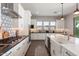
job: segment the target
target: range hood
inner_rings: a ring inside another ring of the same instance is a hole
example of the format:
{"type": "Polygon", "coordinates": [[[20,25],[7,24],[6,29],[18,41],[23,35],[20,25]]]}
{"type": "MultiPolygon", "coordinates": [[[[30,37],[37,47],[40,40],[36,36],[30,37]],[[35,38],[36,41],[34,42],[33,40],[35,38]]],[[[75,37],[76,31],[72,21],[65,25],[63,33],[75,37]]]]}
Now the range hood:
{"type": "Polygon", "coordinates": [[[21,17],[18,13],[11,9],[6,7],[3,7],[1,10],[2,14],[4,14],[11,17],[12,18],[21,18],[21,17]]]}

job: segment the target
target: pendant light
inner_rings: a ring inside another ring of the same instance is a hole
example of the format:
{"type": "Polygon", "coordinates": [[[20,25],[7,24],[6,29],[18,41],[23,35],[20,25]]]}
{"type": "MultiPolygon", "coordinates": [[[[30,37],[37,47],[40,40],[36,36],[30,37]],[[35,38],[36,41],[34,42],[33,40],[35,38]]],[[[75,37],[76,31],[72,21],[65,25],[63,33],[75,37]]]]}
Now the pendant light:
{"type": "Polygon", "coordinates": [[[74,11],[74,15],[78,15],[79,14],[78,3],[76,3],[76,10],[74,11]]]}
{"type": "Polygon", "coordinates": [[[62,13],[61,20],[64,20],[63,13],[63,3],[61,3],[62,7],[62,13]]]}

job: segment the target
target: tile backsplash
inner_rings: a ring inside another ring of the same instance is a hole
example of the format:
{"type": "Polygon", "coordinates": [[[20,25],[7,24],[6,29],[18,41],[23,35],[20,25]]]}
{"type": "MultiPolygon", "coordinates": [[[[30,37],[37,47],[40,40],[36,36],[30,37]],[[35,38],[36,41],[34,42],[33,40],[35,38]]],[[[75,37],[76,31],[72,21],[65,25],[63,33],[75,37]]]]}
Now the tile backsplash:
{"type": "Polygon", "coordinates": [[[13,36],[15,36],[15,32],[12,30],[13,26],[12,28],[12,23],[13,21],[11,17],[4,14],[1,14],[1,17],[3,30],[9,32],[10,37],[13,36]]]}

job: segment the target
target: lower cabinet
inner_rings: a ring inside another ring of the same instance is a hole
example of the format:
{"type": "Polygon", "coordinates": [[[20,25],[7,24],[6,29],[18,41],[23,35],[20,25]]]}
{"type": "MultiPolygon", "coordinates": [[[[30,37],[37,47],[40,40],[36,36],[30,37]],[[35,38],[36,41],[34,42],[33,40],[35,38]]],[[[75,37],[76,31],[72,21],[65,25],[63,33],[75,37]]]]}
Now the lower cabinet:
{"type": "Polygon", "coordinates": [[[51,56],[77,56],[62,46],[58,44],[54,41],[52,39],[50,40],[51,42],[51,49],[50,53],[51,51],[51,56]]]}
{"type": "Polygon", "coordinates": [[[58,44],[52,40],[51,41],[51,56],[61,56],[62,51],[61,53],[62,50],[62,47],[58,44]]]}
{"type": "Polygon", "coordinates": [[[48,38],[46,38],[45,41],[45,46],[48,47],[48,38]]]}
{"type": "Polygon", "coordinates": [[[31,39],[34,40],[45,40],[46,36],[46,33],[31,33],[31,39]]]}
{"type": "Polygon", "coordinates": [[[30,37],[25,38],[22,42],[21,42],[15,46],[7,52],[1,56],[24,56],[26,53],[29,47],[30,43],[28,43],[29,38],[28,40],[28,38],[30,37]]]}
{"type": "Polygon", "coordinates": [[[50,53],[51,51],[51,56],[54,56],[55,54],[55,53],[54,49],[55,51],[54,46],[54,42],[51,40],[50,39],[51,43],[51,49],[50,53]]]}

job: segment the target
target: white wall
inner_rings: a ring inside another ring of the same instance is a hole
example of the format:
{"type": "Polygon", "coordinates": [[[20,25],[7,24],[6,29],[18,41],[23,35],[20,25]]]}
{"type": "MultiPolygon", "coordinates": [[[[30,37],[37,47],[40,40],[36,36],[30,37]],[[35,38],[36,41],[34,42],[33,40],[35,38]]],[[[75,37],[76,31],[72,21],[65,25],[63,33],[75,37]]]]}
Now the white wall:
{"type": "Polygon", "coordinates": [[[63,29],[64,27],[64,19],[63,21],[58,18],[50,16],[33,16],[31,21],[31,25],[32,23],[36,29],[36,21],[56,21],[56,28],[59,29],[63,29]]]}
{"type": "Polygon", "coordinates": [[[73,14],[70,14],[66,16],[65,19],[65,28],[69,30],[71,33],[72,35],[73,33],[73,25],[74,27],[73,22],[73,14]]]}
{"type": "Polygon", "coordinates": [[[57,19],[55,17],[49,16],[32,16],[31,24],[33,24],[35,28],[37,27],[36,24],[37,21],[55,21],[57,19]]]}
{"type": "Polygon", "coordinates": [[[64,20],[56,20],[56,29],[64,29],[64,20]]]}

